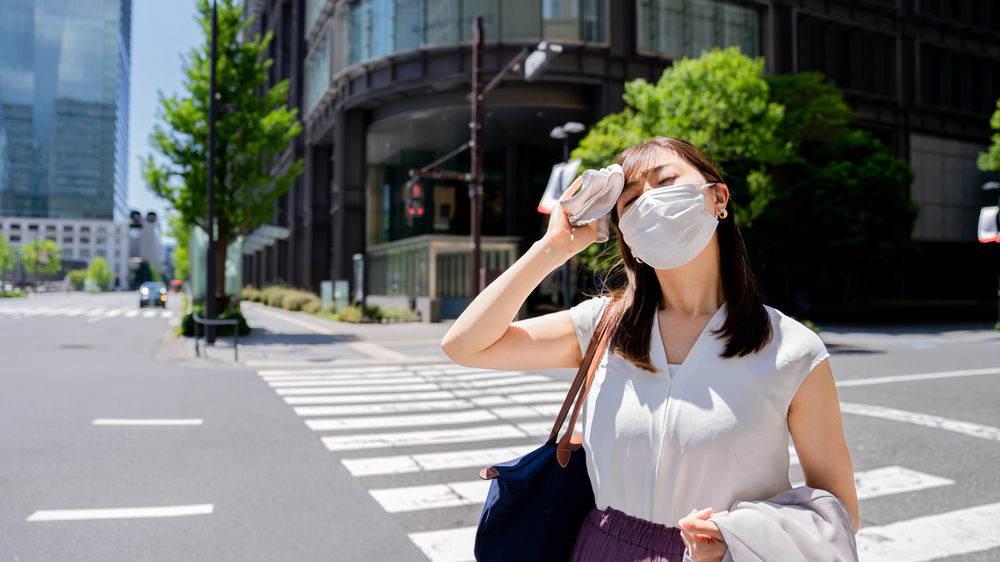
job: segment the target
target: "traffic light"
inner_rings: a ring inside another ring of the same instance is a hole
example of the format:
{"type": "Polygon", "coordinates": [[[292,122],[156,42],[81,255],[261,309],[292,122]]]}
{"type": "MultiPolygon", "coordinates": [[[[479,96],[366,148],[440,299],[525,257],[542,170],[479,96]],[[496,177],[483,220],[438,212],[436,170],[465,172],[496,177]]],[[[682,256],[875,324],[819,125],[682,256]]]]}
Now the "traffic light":
{"type": "Polygon", "coordinates": [[[406,185],[406,211],[409,216],[420,217],[424,216],[424,191],[422,186],[417,180],[410,180],[406,185]]]}

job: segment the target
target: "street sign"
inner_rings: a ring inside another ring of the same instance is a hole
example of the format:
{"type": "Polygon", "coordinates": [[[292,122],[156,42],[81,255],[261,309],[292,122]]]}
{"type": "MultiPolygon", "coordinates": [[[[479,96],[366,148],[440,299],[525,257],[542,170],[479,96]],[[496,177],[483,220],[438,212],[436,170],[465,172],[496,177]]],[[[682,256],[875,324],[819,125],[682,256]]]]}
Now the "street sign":
{"type": "Polygon", "coordinates": [[[44,265],[47,265],[49,261],[49,257],[48,252],[43,250],[39,254],[39,262],[44,265]]]}
{"type": "Polygon", "coordinates": [[[537,211],[544,214],[551,214],[551,210],[558,202],[564,191],[571,185],[582,162],[582,159],[575,159],[567,162],[554,165],[546,188],[537,208],[537,211]]]}
{"type": "Polygon", "coordinates": [[[997,218],[1000,211],[1000,207],[996,206],[986,207],[981,208],[978,229],[978,238],[981,243],[1000,242],[1000,233],[998,230],[997,218]]]}

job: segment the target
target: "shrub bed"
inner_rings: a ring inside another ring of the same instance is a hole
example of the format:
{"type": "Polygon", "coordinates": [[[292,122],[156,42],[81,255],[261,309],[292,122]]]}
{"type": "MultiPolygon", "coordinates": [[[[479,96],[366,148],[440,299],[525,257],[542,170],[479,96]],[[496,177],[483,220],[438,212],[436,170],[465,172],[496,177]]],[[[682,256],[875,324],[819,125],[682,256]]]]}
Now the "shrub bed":
{"type": "Polygon", "coordinates": [[[407,308],[370,306],[362,307],[353,303],[336,314],[333,310],[333,304],[323,309],[321,299],[313,293],[282,285],[271,285],[261,288],[246,285],[241,292],[242,299],[292,311],[302,311],[330,320],[354,323],[384,323],[420,321],[420,314],[407,308]]]}

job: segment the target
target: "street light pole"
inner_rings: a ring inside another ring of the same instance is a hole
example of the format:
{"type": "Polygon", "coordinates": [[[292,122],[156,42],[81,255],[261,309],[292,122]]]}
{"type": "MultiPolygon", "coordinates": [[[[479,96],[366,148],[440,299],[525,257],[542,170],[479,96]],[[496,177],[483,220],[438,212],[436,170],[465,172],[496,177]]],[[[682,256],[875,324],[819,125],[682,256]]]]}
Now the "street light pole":
{"type": "MultiPolygon", "coordinates": [[[[206,252],[205,319],[212,320],[216,318],[216,252],[214,220],[215,178],[215,116],[216,94],[217,40],[218,33],[217,12],[216,4],[213,0],[210,57],[210,79],[208,113],[207,180],[207,213],[206,228],[208,236],[208,240],[206,252]]],[[[209,324],[206,328],[206,344],[214,345],[215,339],[215,330],[213,325],[209,324]]]]}
{"type": "Polygon", "coordinates": [[[481,234],[483,182],[482,172],[483,144],[483,116],[484,102],[482,72],[483,27],[481,15],[474,18],[474,32],[472,70],[472,120],[470,124],[471,132],[471,156],[472,180],[470,184],[471,216],[470,298],[475,299],[482,290],[480,273],[481,263],[481,234]]]}

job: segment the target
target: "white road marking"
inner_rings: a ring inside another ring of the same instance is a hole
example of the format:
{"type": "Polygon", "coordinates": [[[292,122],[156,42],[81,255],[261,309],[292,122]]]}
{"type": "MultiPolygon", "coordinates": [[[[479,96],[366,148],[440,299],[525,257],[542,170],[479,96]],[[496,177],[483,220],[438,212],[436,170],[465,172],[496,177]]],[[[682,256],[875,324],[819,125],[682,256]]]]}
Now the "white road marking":
{"type": "Polygon", "coordinates": [[[124,308],[108,311],[105,315],[106,318],[110,318],[118,316],[123,314],[131,308],[124,308]]]}
{"type": "Polygon", "coordinates": [[[473,404],[465,400],[457,399],[453,400],[446,400],[376,404],[369,404],[334,406],[303,406],[294,408],[295,413],[301,417],[316,416],[331,416],[377,414],[390,414],[395,413],[458,410],[473,408],[473,404]]]}
{"type": "MultiPolygon", "coordinates": [[[[358,368],[345,367],[341,368],[328,368],[312,369],[290,370],[261,370],[257,373],[263,377],[288,375],[292,376],[305,375],[323,375],[344,374],[350,377],[356,376],[360,373],[358,368]]],[[[377,367],[368,367],[364,368],[363,373],[370,373],[403,372],[403,366],[379,366],[377,367]]]]}
{"type": "Polygon", "coordinates": [[[274,391],[280,396],[305,395],[314,395],[329,394],[332,392],[339,394],[353,394],[370,393],[384,391],[394,391],[401,392],[442,390],[438,385],[430,383],[421,383],[419,384],[404,384],[392,386],[370,385],[372,386],[361,386],[345,388],[334,388],[318,386],[314,386],[298,388],[278,388],[274,391]]]}
{"type": "Polygon", "coordinates": [[[137,310],[134,309],[127,312],[122,316],[126,317],[130,317],[129,318],[138,316],[140,312],[141,311],[137,310]]]}
{"type": "Polygon", "coordinates": [[[467,381],[452,381],[449,379],[442,380],[438,382],[443,388],[484,389],[498,387],[506,387],[512,385],[528,383],[548,383],[552,381],[550,377],[542,375],[524,375],[524,376],[505,378],[493,378],[489,380],[467,381]]]}
{"type": "Polygon", "coordinates": [[[156,315],[156,311],[146,311],[142,313],[143,318],[152,318],[156,315]]]}
{"type": "Polygon", "coordinates": [[[901,521],[885,525],[862,528],[856,535],[860,561],[865,562],[923,562],[988,550],[1000,547],[1000,503],[994,503],[901,521]]]}
{"type": "Polygon", "coordinates": [[[569,388],[568,383],[566,389],[560,392],[532,392],[521,394],[512,395],[508,398],[514,402],[520,404],[529,404],[549,402],[562,402],[565,398],[569,388]]]}
{"type": "Polygon", "coordinates": [[[60,521],[147,518],[172,517],[196,515],[205,515],[213,513],[213,504],[189,505],[136,508],[75,509],[59,510],[40,510],[35,512],[27,518],[27,522],[60,521]]]}
{"type": "Polygon", "coordinates": [[[447,452],[350,459],[342,459],[341,462],[354,477],[423,472],[464,468],[483,468],[520,457],[535,449],[538,445],[519,446],[447,452]]]}
{"type": "MultiPolygon", "coordinates": [[[[548,420],[550,421],[517,424],[517,427],[532,436],[542,436],[546,437],[550,434],[555,420],[548,420]]],[[[582,433],[582,420],[578,419],[574,429],[574,434],[578,434],[582,433]]],[[[565,432],[567,420],[560,429],[559,437],[561,438],[565,432]]]]}
{"type": "MultiPolygon", "coordinates": [[[[412,379],[416,378],[413,373],[405,372],[397,373],[354,374],[350,375],[306,375],[298,376],[286,375],[261,377],[269,383],[319,381],[341,382],[341,384],[362,384],[366,381],[371,381],[375,382],[384,381],[398,381],[412,379]]],[[[426,382],[423,378],[417,379],[426,382]]]]}
{"type": "Polygon", "coordinates": [[[510,424],[484,426],[456,429],[430,430],[337,436],[321,437],[322,442],[331,451],[370,449],[431,445],[449,443],[476,442],[486,440],[526,438],[534,435],[511,425],[510,424]]]}
{"type": "Polygon", "coordinates": [[[540,417],[544,417],[555,418],[558,414],[562,404],[543,404],[534,406],[513,406],[493,408],[492,412],[502,419],[514,419],[540,417]]]}
{"type": "Polygon", "coordinates": [[[79,308],[74,310],[73,310],[64,314],[64,316],[71,316],[69,317],[81,315],[87,312],[88,309],[85,309],[79,308]]]}
{"type": "Polygon", "coordinates": [[[432,562],[474,562],[474,543],[477,528],[475,526],[435,531],[409,533],[409,538],[427,557],[432,562]]]}
{"type": "MultiPolygon", "coordinates": [[[[502,372],[478,373],[463,375],[452,375],[447,373],[422,375],[431,378],[452,380],[468,382],[483,380],[496,380],[526,376],[523,371],[506,371],[502,372]]],[[[547,376],[546,380],[551,380],[547,376]]]]}
{"type": "Polygon", "coordinates": [[[370,489],[369,493],[382,507],[387,513],[399,513],[451,507],[459,507],[485,503],[490,487],[490,482],[481,480],[467,481],[384,489],[370,489]]]}
{"type": "Polygon", "coordinates": [[[515,394],[522,393],[561,390],[564,398],[571,385],[569,382],[550,382],[548,383],[541,383],[521,385],[509,387],[474,389],[465,390],[457,389],[453,391],[456,396],[467,397],[483,394],[488,394],[509,396],[515,394]]]}
{"type": "Polygon", "coordinates": [[[287,380],[267,381],[268,385],[273,388],[291,388],[322,387],[329,388],[335,392],[335,387],[344,388],[348,388],[360,386],[390,386],[406,384],[434,384],[421,377],[412,376],[410,377],[376,378],[369,379],[339,380],[332,381],[326,380],[287,380]]]}
{"type": "Polygon", "coordinates": [[[974,376],[993,375],[1000,374],[1000,368],[989,368],[983,369],[951,371],[906,375],[870,378],[839,381],[835,383],[837,387],[850,387],[902,382],[952,378],[959,377],[974,376]]]}
{"type": "Polygon", "coordinates": [[[499,418],[488,410],[473,410],[460,412],[394,416],[372,416],[345,418],[333,418],[306,420],[306,425],[314,431],[332,431],[362,429],[377,429],[402,428],[438,425],[451,425],[491,421],[495,421],[499,418]]]}
{"type": "MultiPolygon", "coordinates": [[[[946,486],[955,484],[953,480],[920,472],[897,466],[889,466],[871,470],[856,472],[854,476],[858,499],[861,500],[946,486]]],[[[805,482],[793,483],[793,487],[803,486],[805,482]]]]}
{"type": "Polygon", "coordinates": [[[377,394],[343,395],[311,396],[295,396],[285,397],[284,400],[287,404],[294,405],[347,404],[378,402],[382,403],[447,399],[452,399],[456,397],[454,393],[447,391],[440,391],[436,392],[398,393],[377,394]]]}
{"type": "Polygon", "coordinates": [[[935,416],[876,406],[841,402],[841,411],[845,413],[910,423],[927,427],[942,429],[970,436],[991,440],[1000,440],[1000,428],[966,422],[935,416]]]}
{"type": "Polygon", "coordinates": [[[98,316],[103,314],[105,310],[103,306],[99,308],[95,309],[85,314],[85,316],[92,317],[98,316]]]}
{"type": "Polygon", "coordinates": [[[136,426],[186,426],[203,425],[203,419],[94,419],[92,425],[136,426]]]}
{"type": "Polygon", "coordinates": [[[165,310],[161,312],[161,317],[164,318],[168,318],[172,317],[173,313],[173,312],[169,310],[165,310]]]}

